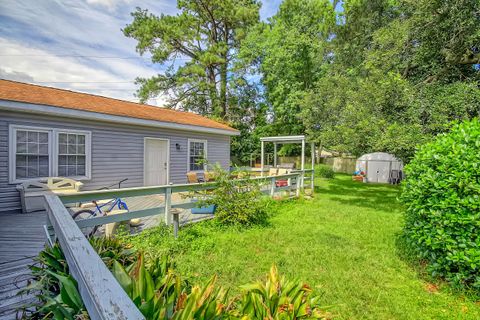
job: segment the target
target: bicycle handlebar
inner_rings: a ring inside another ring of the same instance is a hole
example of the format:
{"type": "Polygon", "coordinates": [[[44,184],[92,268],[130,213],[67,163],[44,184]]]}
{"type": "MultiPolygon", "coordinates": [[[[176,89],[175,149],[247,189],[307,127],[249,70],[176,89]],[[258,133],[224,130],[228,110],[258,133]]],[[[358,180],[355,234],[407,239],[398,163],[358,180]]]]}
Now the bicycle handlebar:
{"type": "Polygon", "coordinates": [[[121,180],[117,183],[115,183],[111,185],[104,187],[103,187],[97,190],[107,190],[116,185],[118,185],[119,190],[121,187],[121,183],[122,183],[128,180],[128,178],[124,178],[126,179],[121,180]]]}

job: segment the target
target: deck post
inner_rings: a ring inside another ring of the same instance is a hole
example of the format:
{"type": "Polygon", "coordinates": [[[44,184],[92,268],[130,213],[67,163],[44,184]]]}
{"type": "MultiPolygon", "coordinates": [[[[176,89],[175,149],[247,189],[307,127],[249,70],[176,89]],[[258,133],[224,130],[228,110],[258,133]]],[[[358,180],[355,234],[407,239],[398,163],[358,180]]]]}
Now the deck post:
{"type": "Polygon", "coordinates": [[[167,226],[171,224],[172,223],[171,210],[171,199],[172,191],[171,187],[167,187],[165,190],[165,223],[167,226]]]}
{"type": "Polygon", "coordinates": [[[173,209],[172,211],[173,219],[174,237],[177,238],[178,238],[179,224],[179,213],[181,213],[177,210],[173,209]]]}

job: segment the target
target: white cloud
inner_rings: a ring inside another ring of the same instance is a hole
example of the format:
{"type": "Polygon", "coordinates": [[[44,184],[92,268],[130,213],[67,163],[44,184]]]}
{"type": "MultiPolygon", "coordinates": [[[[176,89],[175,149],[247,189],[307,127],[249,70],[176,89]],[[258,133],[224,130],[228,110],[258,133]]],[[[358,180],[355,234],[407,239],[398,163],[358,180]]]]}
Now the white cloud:
{"type": "Polygon", "coordinates": [[[118,6],[131,2],[131,0],[86,0],[87,3],[90,4],[101,6],[106,8],[110,11],[114,11],[118,6]]]}
{"type": "MultiPolygon", "coordinates": [[[[139,57],[135,50],[135,41],[124,36],[121,30],[131,19],[129,13],[135,9],[129,0],[113,1],[87,0],[96,4],[73,0],[53,1],[30,1],[20,0],[13,2],[0,2],[0,62],[0,77],[13,80],[30,82],[135,101],[134,93],[137,87],[133,82],[136,77],[149,77],[159,72],[160,68],[139,57]],[[110,3],[116,7],[115,15],[108,11],[110,3]],[[97,57],[127,57],[135,59],[101,58],[97,57]]],[[[176,8],[169,3],[158,1],[151,3],[138,3],[134,4],[153,9],[155,13],[170,12],[176,8]]],[[[159,106],[164,104],[163,97],[148,102],[159,106]]]]}
{"type": "MultiPolygon", "coordinates": [[[[136,88],[132,81],[137,77],[149,77],[161,71],[161,67],[139,57],[135,50],[136,41],[124,36],[121,29],[132,21],[130,14],[137,6],[146,9],[155,14],[176,14],[176,0],[82,0],[33,1],[29,0],[0,1],[0,77],[13,80],[31,82],[63,88],[135,101],[134,93],[136,88]]],[[[278,0],[266,1],[262,14],[270,15],[278,0]]],[[[164,105],[163,97],[148,102],[157,105],[164,105]]]]}
{"type": "MultiPolygon", "coordinates": [[[[138,101],[134,96],[136,86],[133,82],[135,76],[142,76],[147,77],[153,75],[154,71],[149,69],[130,64],[128,62],[120,61],[121,62],[111,63],[119,69],[119,74],[112,74],[102,69],[94,68],[80,62],[75,58],[63,57],[56,56],[46,51],[25,46],[25,45],[4,39],[0,39],[0,47],[3,48],[2,53],[3,57],[0,63],[0,76],[7,79],[19,81],[23,81],[72,90],[113,97],[133,101],[138,101]]],[[[152,101],[151,104],[162,104],[164,100],[160,99],[157,101],[152,101]]]]}

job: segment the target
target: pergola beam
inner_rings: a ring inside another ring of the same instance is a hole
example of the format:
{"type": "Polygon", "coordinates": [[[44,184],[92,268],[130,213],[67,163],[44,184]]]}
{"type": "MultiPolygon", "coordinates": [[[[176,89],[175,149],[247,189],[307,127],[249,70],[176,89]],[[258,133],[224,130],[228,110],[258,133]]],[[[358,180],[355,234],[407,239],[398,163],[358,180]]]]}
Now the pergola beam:
{"type": "MultiPolygon", "coordinates": [[[[298,135],[296,136],[284,136],[268,137],[264,137],[260,138],[261,144],[261,175],[264,176],[265,158],[265,142],[272,142],[274,145],[274,158],[273,163],[276,168],[277,164],[277,158],[278,144],[287,144],[300,143],[302,147],[301,162],[301,170],[305,170],[305,161],[306,137],[303,135],[298,135]]],[[[311,144],[311,158],[312,168],[314,167],[315,159],[315,147],[313,141],[311,144]]]]}

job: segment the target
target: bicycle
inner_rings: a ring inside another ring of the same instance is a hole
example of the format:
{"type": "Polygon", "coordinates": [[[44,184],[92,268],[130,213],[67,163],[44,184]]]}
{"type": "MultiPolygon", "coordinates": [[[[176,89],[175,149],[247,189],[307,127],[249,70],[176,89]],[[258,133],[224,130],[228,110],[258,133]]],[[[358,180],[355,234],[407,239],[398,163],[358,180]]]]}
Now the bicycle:
{"type": "MultiPolygon", "coordinates": [[[[94,210],[88,209],[83,209],[76,212],[72,215],[72,218],[77,221],[80,220],[92,218],[99,216],[106,216],[110,212],[116,208],[120,210],[125,210],[129,211],[127,204],[120,198],[116,198],[116,197],[104,203],[100,203],[95,200],[91,201],[95,208],[94,210]],[[109,207],[105,209],[105,207],[109,207]]],[[[83,228],[82,232],[88,237],[93,236],[97,231],[100,225],[95,225],[97,226],[83,228]]],[[[111,187],[117,185],[117,183],[107,186],[96,190],[107,190],[111,187]]],[[[128,181],[128,178],[122,180],[118,182],[118,188],[120,188],[122,182],[128,181]]]]}

